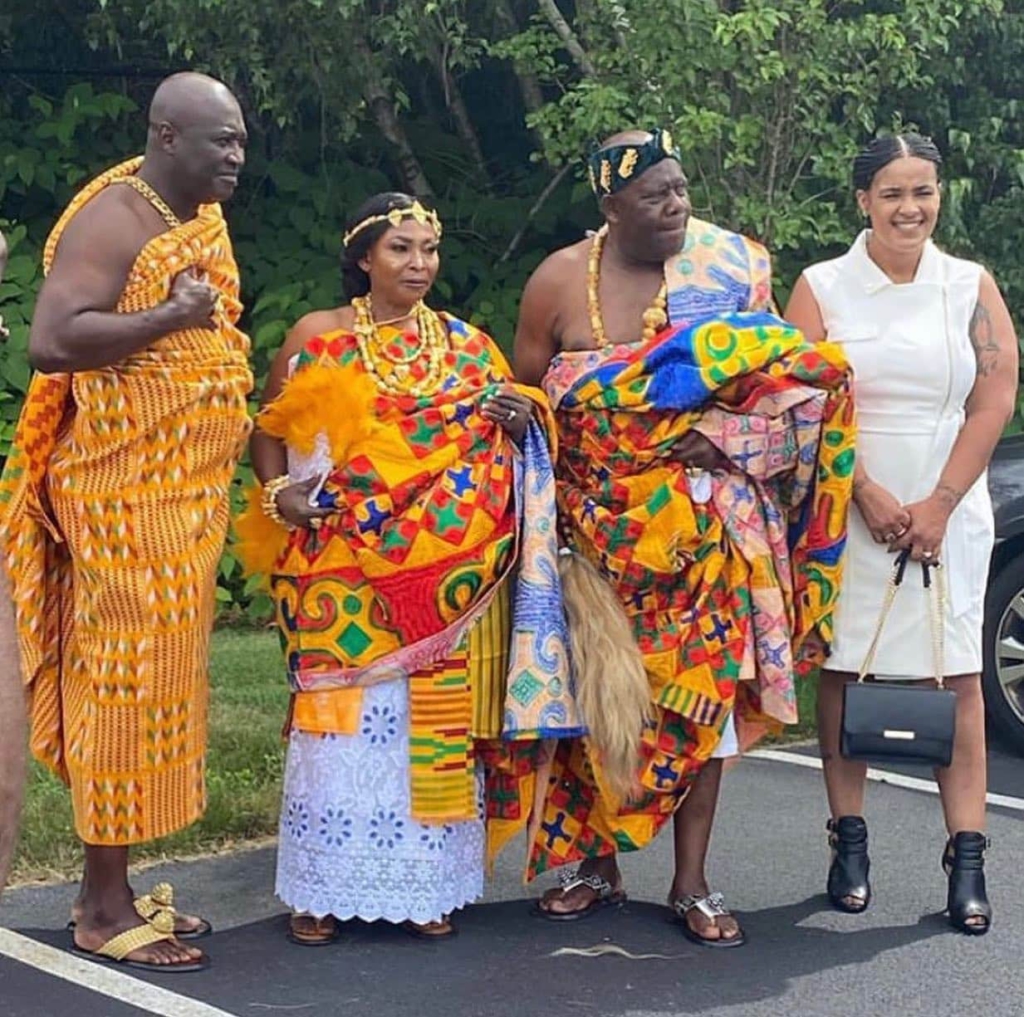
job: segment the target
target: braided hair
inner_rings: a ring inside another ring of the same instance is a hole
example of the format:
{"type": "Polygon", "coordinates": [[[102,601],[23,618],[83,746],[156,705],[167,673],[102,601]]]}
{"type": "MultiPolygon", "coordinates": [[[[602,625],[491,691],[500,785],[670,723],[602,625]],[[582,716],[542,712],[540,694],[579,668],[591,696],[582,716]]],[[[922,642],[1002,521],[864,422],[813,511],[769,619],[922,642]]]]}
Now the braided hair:
{"type": "Polygon", "coordinates": [[[855,189],[865,191],[869,189],[876,175],[886,166],[897,158],[910,157],[921,158],[934,164],[938,176],[942,163],[942,156],[932,140],[917,133],[910,132],[876,137],[853,159],[852,176],[855,189]]]}

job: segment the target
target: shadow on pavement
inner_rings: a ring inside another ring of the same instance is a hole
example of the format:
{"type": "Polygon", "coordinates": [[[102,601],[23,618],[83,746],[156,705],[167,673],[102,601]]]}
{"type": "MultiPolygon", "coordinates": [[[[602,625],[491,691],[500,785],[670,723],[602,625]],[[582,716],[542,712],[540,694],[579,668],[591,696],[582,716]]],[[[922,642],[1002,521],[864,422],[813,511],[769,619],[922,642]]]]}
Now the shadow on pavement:
{"type": "MultiPolygon", "coordinates": [[[[329,947],[309,949],[285,941],[285,915],[227,931],[204,942],[214,964],[208,973],[161,978],[130,972],[238,1015],[273,1012],[343,1013],[348,1017],[417,1014],[422,1017],[560,1014],[583,1013],[612,1017],[634,1010],[698,1012],[782,996],[790,979],[868,962],[881,953],[949,933],[943,917],[927,914],[914,924],[859,929],[855,916],[843,932],[803,923],[829,908],[823,895],[798,903],[739,915],[751,944],[738,950],[715,951],[690,944],[669,920],[667,909],[646,902],[629,903],[617,912],[605,911],[581,922],[556,924],[530,915],[527,900],[481,905],[457,916],[460,935],[444,942],[424,942],[386,924],[347,923],[341,938],[329,947]],[[627,950],[634,958],[607,953],[596,958],[555,954],[561,947],[584,949],[611,945],[627,950]]],[[[67,935],[49,930],[27,933],[51,945],[67,946],[67,935]]]]}

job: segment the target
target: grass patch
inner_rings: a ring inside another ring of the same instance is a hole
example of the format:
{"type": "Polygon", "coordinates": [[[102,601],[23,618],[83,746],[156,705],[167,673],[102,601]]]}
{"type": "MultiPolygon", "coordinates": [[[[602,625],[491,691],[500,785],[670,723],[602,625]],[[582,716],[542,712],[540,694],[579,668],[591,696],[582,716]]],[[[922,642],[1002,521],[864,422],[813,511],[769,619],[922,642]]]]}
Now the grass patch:
{"type": "MultiPolygon", "coordinates": [[[[278,640],[274,632],[224,628],[213,634],[211,656],[210,748],[208,758],[208,809],[202,820],[175,835],[133,848],[133,861],[193,855],[221,850],[240,842],[276,833],[279,810],[284,747],[281,735],[288,697],[278,640]]],[[[74,832],[68,792],[57,778],[32,761],[13,880],[26,881],[74,876],[81,870],[81,851],[74,832]]],[[[812,678],[796,683],[801,721],[769,744],[813,737],[817,680],[812,678]]]]}
{"type": "MultiPolygon", "coordinates": [[[[208,808],[202,820],[172,836],[133,848],[133,861],[216,851],[234,843],[274,833],[277,828],[284,746],[280,735],[289,699],[278,640],[274,632],[228,629],[214,632],[211,649],[210,741],[207,768],[208,808]]],[[[81,868],[81,851],[74,833],[69,795],[59,779],[32,761],[13,878],[20,881],[75,875],[81,868]]]]}

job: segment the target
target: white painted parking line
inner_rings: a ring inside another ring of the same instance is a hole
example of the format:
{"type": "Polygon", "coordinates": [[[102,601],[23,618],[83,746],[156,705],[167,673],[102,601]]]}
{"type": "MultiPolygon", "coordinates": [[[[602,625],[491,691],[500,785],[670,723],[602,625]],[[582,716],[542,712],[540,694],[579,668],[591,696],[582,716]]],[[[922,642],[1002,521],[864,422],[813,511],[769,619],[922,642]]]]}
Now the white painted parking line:
{"type": "MultiPolygon", "coordinates": [[[[202,1002],[130,976],[122,969],[100,964],[39,942],[11,930],[0,928],[0,956],[5,956],[55,977],[161,1017],[237,1017],[230,1013],[202,1002]]],[[[182,979],[203,975],[183,973],[167,977],[182,979]]]]}
{"type": "MultiPolygon", "coordinates": [[[[938,787],[935,782],[880,769],[868,768],[867,775],[869,780],[938,795],[938,787]]],[[[758,749],[746,753],[747,757],[769,760],[819,770],[823,769],[820,758],[782,750],[758,749]]],[[[1017,811],[1024,812],[1024,799],[990,792],[986,796],[987,804],[1017,811]]]]}

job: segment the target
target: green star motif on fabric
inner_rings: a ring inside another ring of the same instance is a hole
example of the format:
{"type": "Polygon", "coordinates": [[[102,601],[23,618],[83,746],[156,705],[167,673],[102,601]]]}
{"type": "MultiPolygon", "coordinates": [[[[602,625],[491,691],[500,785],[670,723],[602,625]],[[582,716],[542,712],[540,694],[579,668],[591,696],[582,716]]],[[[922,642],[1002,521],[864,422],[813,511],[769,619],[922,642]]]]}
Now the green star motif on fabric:
{"type": "Polygon", "coordinates": [[[444,539],[453,532],[456,536],[464,530],[466,523],[458,514],[458,502],[452,501],[440,508],[434,507],[433,512],[436,522],[436,535],[444,539]]]}
{"type": "Polygon", "coordinates": [[[443,434],[443,426],[428,426],[421,415],[416,420],[414,429],[410,430],[406,436],[411,447],[419,446],[430,447],[435,444],[439,436],[443,434]]]}

